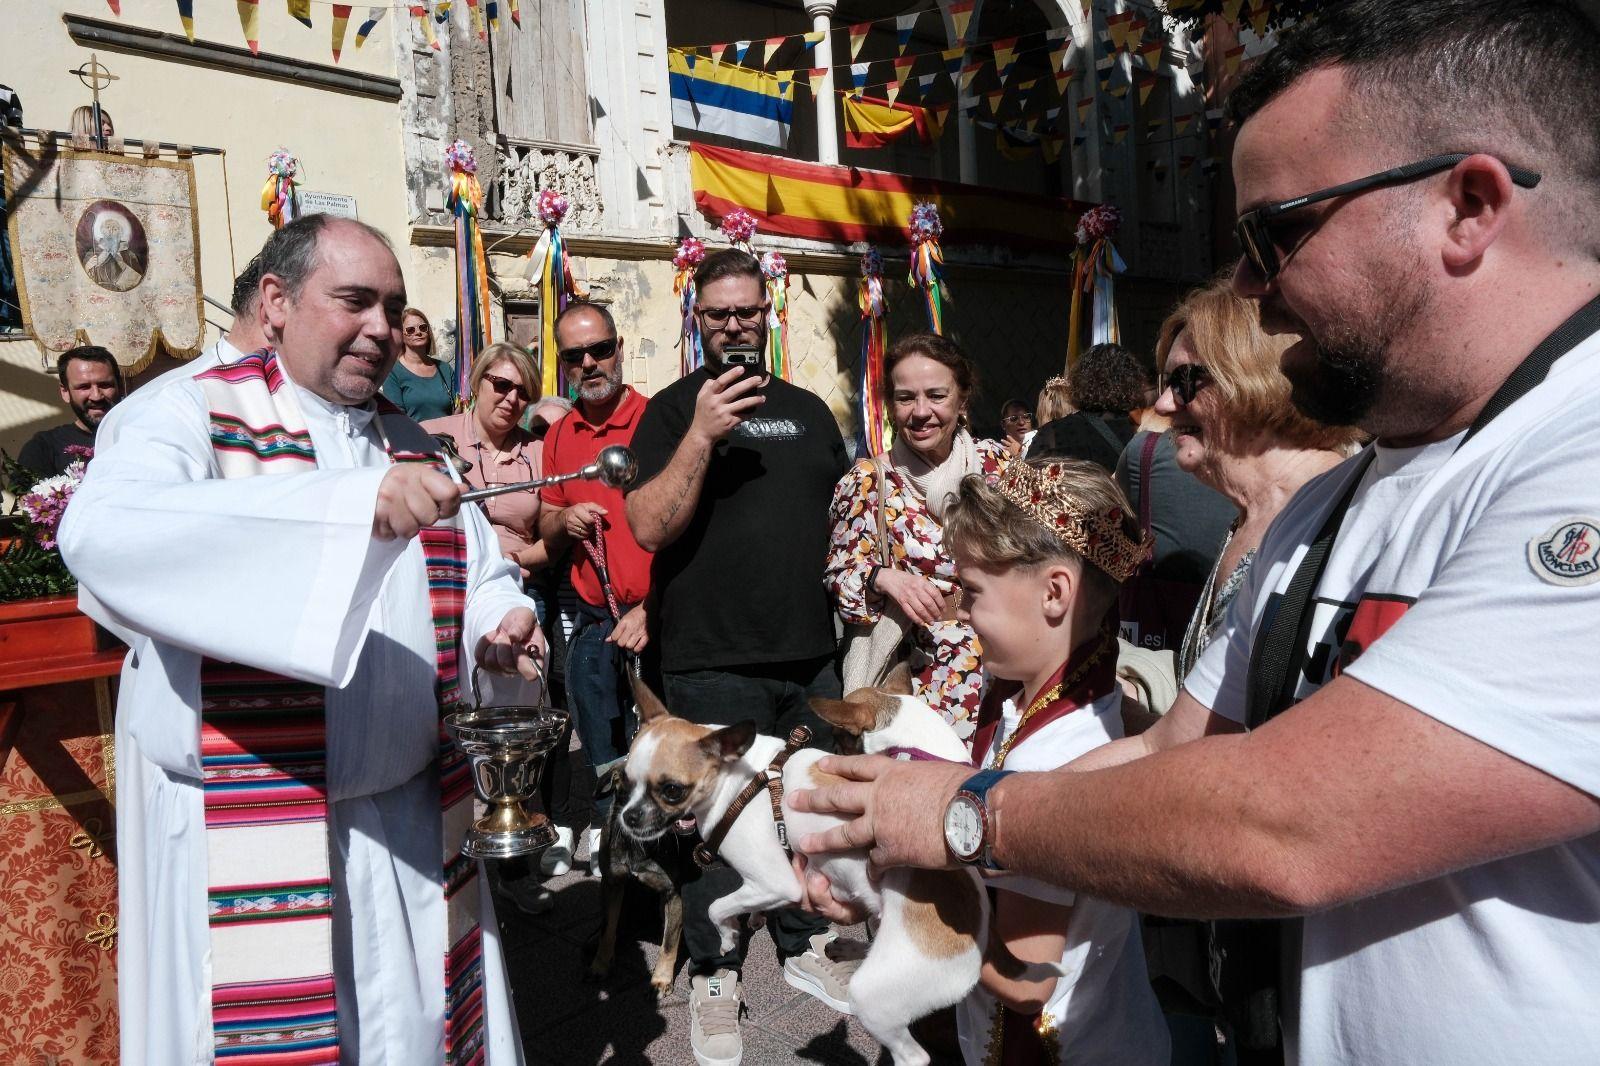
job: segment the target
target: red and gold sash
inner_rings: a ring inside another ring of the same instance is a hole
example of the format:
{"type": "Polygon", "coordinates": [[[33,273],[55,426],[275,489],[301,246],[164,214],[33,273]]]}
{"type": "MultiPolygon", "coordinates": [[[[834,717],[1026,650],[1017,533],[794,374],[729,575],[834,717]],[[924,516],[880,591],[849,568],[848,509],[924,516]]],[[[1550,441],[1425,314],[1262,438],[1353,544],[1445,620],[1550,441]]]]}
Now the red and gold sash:
{"type": "MultiPolygon", "coordinates": [[[[245,1066],[318,1066],[340,1062],[332,957],[332,893],[327,822],[325,689],[251,668],[206,660],[201,673],[201,745],[209,875],[213,1029],[216,1060],[245,1066]]],[[[224,478],[299,473],[317,468],[307,424],[270,350],[197,375],[210,409],[210,436],[224,478]]],[[[438,761],[443,809],[443,893],[447,899],[445,1061],[450,1066],[483,1060],[483,995],[476,862],[460,856],[460,845],[473,814],[467,764],[440,725],[438,761]]],[[[442,715],[458,698],[457,660],[467,579],[466,536],[460,519],[420,531],[436,645],[436,690],[442,715]]],[[[414,449],[389,448],[392,461],[432,461],[424,433],[388,403],[380,403],[386,438],[414,449]]]]}
{"type": "MultiPolygon", "coordinates": [[[[1042,686],[1039,694],[1023,712],[1013,733],[1006,737],[991,766],[1000,769],[1011,749],[1053,722],[1093,702],[1116,686],[1116,630],[1106,627],[1095,640],[1082,643],[1042,686]]],[[[997,1003],[985,1056],[985,1066],[1038,1066],[1059,1061],[1060,1053],[1055,1021],[1048,1013],[1025,1015],[997,1003]]],[[[1021,683],[1001,680],[990,684],[981,703],[972,752],[973,765],[981,766],[1003,722],[1004,703],[1022,694],[1021,683]]]]}

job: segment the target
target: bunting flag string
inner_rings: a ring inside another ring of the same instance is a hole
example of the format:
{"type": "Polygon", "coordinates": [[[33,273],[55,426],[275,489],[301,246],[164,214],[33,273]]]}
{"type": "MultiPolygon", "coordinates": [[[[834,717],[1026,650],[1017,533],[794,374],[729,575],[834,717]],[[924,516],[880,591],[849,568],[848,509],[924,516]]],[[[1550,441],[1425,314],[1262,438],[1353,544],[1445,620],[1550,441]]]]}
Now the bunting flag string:
{"type": "MultiPolygon", "coordinates": [[[[420,27],[425,43],[434,51],[441,51],[441,45],[435,33],[433,26],[433,19],[430,20],[426,0],[424,2],[410,4],[410,13],[413,19],[420,27]]],[[[443,0],[446,5],[449,0],[443,0]]]]}
{"type": "Polygon", "coordinates": [[[366,20],[361,23],[357,30],[354,42],[356,50],[360,50],[367,39],[375,29],[386,13],[388,9],[380,6],[370,6],[368,11],[366,20]]]}
{"type": "Polygon", "coordinates": [[[889,420],[883,386],[883,366],[887,348],[887,332],[886,321],[888,310],[884,289],[884,266],[882,256],[876,248],[871,246],[861,257],[858,305],[862,321],[862,344],[857,377],[859,413],[864,454],[874,456],[885,454],[889,445],[889,420]]]}
{"type": "Polygon", "coordinates": [[[923,200],[914,205],[910,215],[909,224],[913,249],[907,283],[922,293],[928,315],[930,329],[936,333],[943,334],[943,311],[945,301],[949,298],[944,276],[942,249],[939,240],[944,230],[936,204],[923,200]]]}
{"type": "Polygon", "coordinates": [[[482,207],[482,191],[476,176],[477,166],[473,150],[465,141],[455,140],[444,151],[450,185],[446,205],[454,216],[457,287],[456,369],[457,383],[457,408],[465,410],[470,400],[471,365],[476,355],[493,341],[487,264],[477,219],[482,207]]]}
{"type": "Polygon", "coordinates": [[[296,179],[299,167],[297,159],[286,149],[280,147],[270,155],[267,162],[268,176],[261,195],[261,206],[274,230],[280,229],[286,224],[295,220],[300,215],[296,179]]]}
{"type": "Polygon", "coordinates": [[[562,390],[554,326],[561,312],[574,300],[585,297],[574,282],[568,253],[559,226],[570,208],[569,200],[555,189],[541,189],[537,198],[537,213],[545,229],[530,253],[526,275],[531,285],[539,288],[541,328],[540,364],[542,395],[556,396],[572,390],[562,390]]]}
{"type": "Polygon", "coordinates": [[[790,352],[788,337],[788,299],[789,277],[785,259],[778,251],[768,251],[761,256],[760,265],[765,281],[765,287],[770,301],[767,316],[767,361],[769,371],[785,381],[791,381],[790,352]]]}
{"type": "Polygon", "coordinates": [[[693,274],[707,253],[703,241],[691,236],[682,239],[672,261],[674,269],[673,293],[679,298],[682,323],[679,341],[680,363],[680,377],[686,376],[703,365],[704,358],[697,316],[693,311],[697,296],[693,274]]]}
{"type": "Polygon", "coordinates": [[[918,11],[895,17],[897,44],[897,57],[903,56],[905,51],[909,44],[916,23],[923,12],[918,11]]]}
{"type": "Polygon", "coordinates": [[[1069,322],[1069,345],[1067,365],[1070,372],[1084,349],[1083,306],[1085,296],[1091,300],[1089,344],[1120,343],[1120,329],[1114,303],[1114,276],[1125,271],[1126,266],[1112,243],[1120,227],[1121,213],[1114,205],[1100,204],[1080,216],[1076,233],[1078,244],[1075,253],[1074,277],[1069,322]]]}
{"type": "Polygon", "coordinates": [[[242,31],[249,49],[253,55],[259,54],[259,9],[258,0],[236,0],[236,7],[240,21],[242,31]]]}
{"type": "Polygon", "coordinates": [[[950,3],[947,10],[955,31],[955,40],[957,44],[966,45],[966,34],[970,24],[975,4],[974,0],[957,0],[957,2],[950,3]]]}
{"type": "Polygon", "coordinates": [[[331,45],[332,55],[335,63],[339,62],[353,4],[335,4],[332,11],[331,34],[331,45]]]}

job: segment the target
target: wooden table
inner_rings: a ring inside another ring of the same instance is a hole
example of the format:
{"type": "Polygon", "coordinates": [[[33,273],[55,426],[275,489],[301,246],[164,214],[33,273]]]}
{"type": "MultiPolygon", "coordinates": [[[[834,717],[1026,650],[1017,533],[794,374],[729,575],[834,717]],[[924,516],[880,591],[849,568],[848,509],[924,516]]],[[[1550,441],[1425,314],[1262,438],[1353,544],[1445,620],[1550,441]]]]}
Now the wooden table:
{"type": "Polygon", "coordinates": [[[59,1066],[118,1062],[116,979],[115,759],[113,737],[114,689],[126,649],[78,611],[73,597],[0,604],[0,1066],[59,1066]]]}

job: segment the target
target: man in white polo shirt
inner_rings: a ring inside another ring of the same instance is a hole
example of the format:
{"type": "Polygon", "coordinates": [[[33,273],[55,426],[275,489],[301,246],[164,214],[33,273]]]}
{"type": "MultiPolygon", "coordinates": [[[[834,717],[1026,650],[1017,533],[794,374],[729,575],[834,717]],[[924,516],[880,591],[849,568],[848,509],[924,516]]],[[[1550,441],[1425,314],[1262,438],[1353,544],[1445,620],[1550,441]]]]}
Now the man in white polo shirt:
{"type": "Polygon", "coordinates": [[[1304,488],[1269,531],[1221,639],[1202,658],[1169,716],[1144,736],[1106,747],[1063,772],[978,781],[956,767],[835,759],[820,768],[864,781],[796,795],[795,806],[863,815],[811,845],[872,845],[879,864],[941,865],[966,856],[1159,914],[1220,918],[1305,917],[1288,934],[1280,1017],[1289,1061],[1310,1064],[1594,1063],[1600,1041],[1600,419],[1600,45],[1600,30],[1576,4],[1549,0],[1354,0],[1292,31],[1244,77],[1229,103],[1240,128],[1233,159],[1245,256],[1235,286],[1261,302],[1267,327],[1305,335],[1283,358],[1298,407],[1326,421],[1362,424],[1378,443],[1304,488]],[[982,847],[969,849],[964,819],[982,831],[982,847]]]}

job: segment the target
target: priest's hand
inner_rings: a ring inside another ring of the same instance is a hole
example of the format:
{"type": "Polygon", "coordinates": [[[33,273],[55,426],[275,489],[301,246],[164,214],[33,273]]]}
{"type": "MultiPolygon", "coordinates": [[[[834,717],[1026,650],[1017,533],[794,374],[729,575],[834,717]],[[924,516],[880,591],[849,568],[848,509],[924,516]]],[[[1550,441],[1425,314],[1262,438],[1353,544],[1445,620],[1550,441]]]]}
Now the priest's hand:
{"type": "Polygon", "coordinates": [[[484,668],[503,674],[518,674],[530,681],[539,680],[543,675],[542,667],[546,658],[545,640],[532,610],[518,607],[513,609],[506,614],[497,628],[480,640],[477,650],[477,662],[484,668]]]}
{"type": "Polygon", "coordinates": [[[454,515],[459,511],[462,487],[429,464],[417,463],[397,463],[390,468],[380,483],[373,522],[373,536],[379,540],[411,539],[422,528],[454,515]]]}
{"type": "Polygon", "coordinates": [[[796,810],[839,815],[849,820],[823,832],[808,834],[800,843],[800,849],[809,855],[831,851],[868,850],[871,867],[879,871],[898,866],[941,868],[956,865],[945,844],[943,821],[947,802],[975,771],[968,765],[943,762],[904,762],[879,755],[846,757],[829,756],[816,763],[816,770],[840,779],[817,788],[794,791],[788,801],[796,810]]]}

